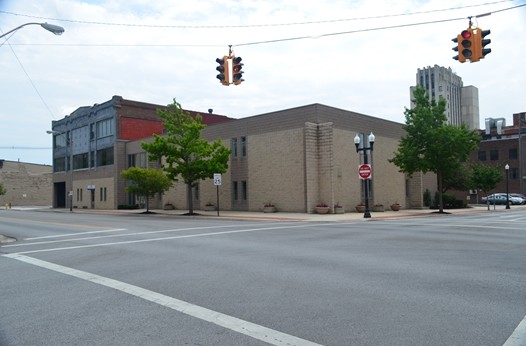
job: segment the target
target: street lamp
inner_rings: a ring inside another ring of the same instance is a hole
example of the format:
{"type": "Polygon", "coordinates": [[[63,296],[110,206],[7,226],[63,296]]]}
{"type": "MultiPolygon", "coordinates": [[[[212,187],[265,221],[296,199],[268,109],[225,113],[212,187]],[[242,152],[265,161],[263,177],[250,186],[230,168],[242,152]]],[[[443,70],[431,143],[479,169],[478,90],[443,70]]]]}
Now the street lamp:
{"type": "Polygon", "coordinates": [[[46,30],[51,32],[56,35],[60,35],[66,30],[62,27],[57,25],[45,23],[29,22],[31,23],[26,23],[19,26],[1,35],[0,34],[0,38],[1,38],[7,35],[16,31],[25,26],[32,25],[39,25],[46,30]]]}
{"type": "MultiPolygon", "coordinates": [[[[68,147],[73,143],[68,137],[66,132],[59,131],[53,130],[47,130],[45,133],[55,135],[64,135],[66,147],[65,152],[64,170],[67,174],[68,168],[68,160],[70,164],[72,164],[72,160],[69,157],[68,147]]],[[[69,205],[70,212],[74,211],[72,210],[73,195],[73,166],[70,167],[70,181],[71,189],[68,191],[65,185],[64,189],[69,192],[67,192],[68,201],[69,205]]],[[[71,154],[73,153],[73,149],[71,147],[71,154]]],[[[66,179],[64,179],[66,185],[67,185],[66,179]]]]}
{"type": "Polygon", "coordinates": [[[509,196],[509,164],[507,164],[505,165],[506,177],[506,209],[510,209],[509,196]]]}
{"type": "MultiPolygon", "coordinates": [[[[368,141],[369,147],[367,147],[367,143],[362,143],[363,133],[361,136],[357,134],[354,138],[354,142],[356,147],[356,153],[362,151],[364,156],[364,163],[366,166],[369,162],[368,157],[371,153],[373,149],[375,138],[374,134],[371,132],[368,137],[368,141]]],[[[364,178],[365,206],[364,218],[370,218],[371,216],[369,208],[369,199],[370,179],[370,175],[368,178],[364,178]]]]}

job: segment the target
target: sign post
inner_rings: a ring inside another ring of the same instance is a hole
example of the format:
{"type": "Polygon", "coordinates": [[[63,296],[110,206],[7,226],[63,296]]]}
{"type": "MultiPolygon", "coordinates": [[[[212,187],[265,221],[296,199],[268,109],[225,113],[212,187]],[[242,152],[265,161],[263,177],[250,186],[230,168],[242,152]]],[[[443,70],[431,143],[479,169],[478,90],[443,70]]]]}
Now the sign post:
{"type": "Polygon", "coordinates": [[[214,178],[214,184],[216,187],[216,198],[217,212],[217,216],[219,216],[219,186],[220,186],[222,182],[222,178],[220,173],[214,173],[213,180],[214,178]]]}
{"type": "Polygon", "coordinates": [[[359,166],[359,170],[358,171],[360,179],[364,180],[367,179],[371,179],[372,172],[371,165],[369,164],[363,164],[359,166]]]}

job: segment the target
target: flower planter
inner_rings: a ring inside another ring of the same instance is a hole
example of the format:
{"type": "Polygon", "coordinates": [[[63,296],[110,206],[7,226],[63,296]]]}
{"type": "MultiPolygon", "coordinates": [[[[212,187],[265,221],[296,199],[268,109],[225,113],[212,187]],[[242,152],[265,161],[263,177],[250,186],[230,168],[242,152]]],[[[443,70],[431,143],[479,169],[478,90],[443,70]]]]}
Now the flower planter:
{"type": "Polygon", "coordinates": [[[365,205],[358,205],[356,206],[355,207],[356,211],[359,213],[364,213],[365,211],[365,205]]]}
{"type": "Polygon", "coordinates": [[[399,204],[393,204],[390,206],[391,210],[395,211],[399,211],[401,207],[401,205],[399,204]]]}
{"type": "Polygon", "coordinates": [[[321,214],[327,214],[330,210],[330,208],[328,207],[317,206],[316,208],[315,206],[316,213],[321,214]]]}
{"type": "Polygon", "coordinates": [[[383,205],[375,205],[372,207],[372,211],[375,212],[384,212],[385,210],[383,205]]]}
{"type": "Polygon", "coordinates": [[[263,212],[266,213],[272,213],[276,212],[276,207],[274,206],[264,206],[263,208],[263,212]]]}
{"type": "Polygon", "coordinates": [[[334,209],[334,213],[337,214],[344,214],[344,208],[342,207],[335,207],[334,209]]]}
{"type": "Polygon", "coordinates": [[[214,205],[205,205],[204,210],[207,211],[215,211],[216,209],[214,205]]]}
{"type": "Polygon", "coordinates": [[[168,203],[166,203],[163,208],[165,210],[173,210],[176,208],[172,205],[174,204],[168,203]]]}

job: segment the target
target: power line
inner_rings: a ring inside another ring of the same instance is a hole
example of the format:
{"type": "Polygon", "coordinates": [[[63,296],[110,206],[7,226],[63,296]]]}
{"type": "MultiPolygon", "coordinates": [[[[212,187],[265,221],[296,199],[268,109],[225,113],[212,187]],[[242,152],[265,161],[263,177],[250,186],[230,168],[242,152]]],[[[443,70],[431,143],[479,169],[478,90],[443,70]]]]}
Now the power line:
{"type": "Polygon", "coordinates": [[[114,23],[108,22],[85,21],[70,19],[47,17],[29,15],[5,11],[0,11],[1,13],[29,18],[48,20],[82,24],[114,26],[136,27],[159,28],[169,28],[202,29],[240,28],[263,27],[293,26],[298,25],[303,25],[322,24],[353,21],[372,19],[380,19],[405,16],[443,12],[469,8],[478,7],[508,2],[516,0],[501,0],[481,4],[461,6],[441,9],[395,14],[380,15],[374,16],[352,18],[323,20],[317,21],[296,22],[288,23],[264,24],[238,25],[205,25],[201,26],[189,25],[171,25],[149,24],[114,23]]]}

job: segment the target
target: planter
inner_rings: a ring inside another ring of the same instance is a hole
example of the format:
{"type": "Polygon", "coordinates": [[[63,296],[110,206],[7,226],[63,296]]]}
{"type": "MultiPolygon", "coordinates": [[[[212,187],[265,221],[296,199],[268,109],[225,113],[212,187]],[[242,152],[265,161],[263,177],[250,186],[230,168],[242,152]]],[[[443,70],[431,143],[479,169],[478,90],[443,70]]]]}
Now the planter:
{"type": "Polygon", "coordinates": [[[365,211],[365,205],[358,205],[356,206],[355,207],[356,211],[359,213],[364,213],[365,211]]]}
{"type": "Polygon", "coordinates": [[[394,204],[390,205],[391,210],[395,211],[399,211],[401,207],[401,205],[399,204],[394,204]]]}
{"type": "Polygon", "coordinates": [[[170,203],[166,203],[163,208],[165,210],[173,210],[176,208],[170,203]]]}
{"type": "Polygon", "coordinates": [[[317,206],[316,208],[315,206],[316,213],[321,214],[326,214],[330,211],[330,207],[325,207],[317,206]]]}
{"type": "Polygon", "coordinates": [[[344,214],[344,208],[342,207],[335,207],[334,209],[334,213],[337,214],[344,214]]]}
{"type": "Polygon", "coordinates": [[[263,208],[263,212],[266,213],[272,213],[276,212],[276,207],[274,206],[264,206],[263,208]]]}
{"type": "Polygon", "coordinates": [[[214,205],[205,205],[204,210],[205,211],[215,211],[216,209],[214,205]]]}
{"type": "Polygon", "coordinates": [[[384,212],[385,210],[383,205],[375,205],[372,207],[372,211],[375,212],[384,212]]]}

